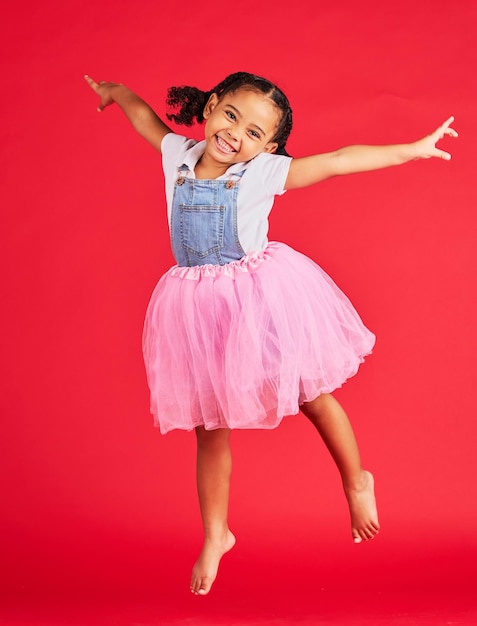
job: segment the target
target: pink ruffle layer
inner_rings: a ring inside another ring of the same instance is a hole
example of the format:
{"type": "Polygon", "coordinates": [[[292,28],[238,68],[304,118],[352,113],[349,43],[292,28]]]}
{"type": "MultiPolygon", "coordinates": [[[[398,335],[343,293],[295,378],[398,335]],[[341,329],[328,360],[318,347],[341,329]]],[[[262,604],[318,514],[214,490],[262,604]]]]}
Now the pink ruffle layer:
{"type": "Polygon", "coordinates": [[[153,293],[146,315],[143,339],[143,349],[151,399],[151,410],[162,433],[175,429],[191,430],[200,424],[208,428],[275,428],[284,416],[298,413],[300,404],[339,387],[357,372],[360,363],[373,347],[376,338],[364,325],[349,300],[322,269],[307,257],[284,244],[271,242],[265,251],[248,255],[239,261],[220,266],[173,267],[162,277],[153,293]]]}

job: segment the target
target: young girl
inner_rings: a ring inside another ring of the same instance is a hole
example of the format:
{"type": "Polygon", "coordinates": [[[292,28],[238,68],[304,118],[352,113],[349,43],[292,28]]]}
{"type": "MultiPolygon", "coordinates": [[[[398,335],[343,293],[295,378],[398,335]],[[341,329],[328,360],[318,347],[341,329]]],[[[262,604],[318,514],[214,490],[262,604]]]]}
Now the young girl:
{"type": "Polygon", "coordinates": [[[230,433],[233,428],[275,428],[285,415],[297,414],[300,409],[318,430],[334,459],[340,473],[351,516],[352,537],[356,543],[374,538],[379,530],[372,475],[362,468],[358,448],[349,419],[331,393],[353,375],[374,346],[375,336],[366,329],[348,299],[313,261],[283,244],[267,241],[268,219],[275,195],[317,183],[329,177],[382,168],[431,157],[450,159],[450,154],[436,148],[437,141],[446,135],[456,137],[451,118],[430,135],[414,143],[382,146],[350,146],[330,153],[290,159],[284,147],[292,127],[292,112],[286,96],[273,83],[249,73],[233,73],[207,93],[192,87],[170,88],[168,104],[178,112],[167,117],[184,125],[205,121],[203,141],[197,142],[175,134],[144,101],[123,85],[84,78],[100,98],[99,111],[116,102],[140,135],[162,154],[172,248],[177,264],[162,277],[153,293],[146,316],[143,341],[144,356],[151,395],[151,409],[162,432],[177,428],[197,432],[197,486],[204,531],[203,550],[193,568],[190,588],[194,594],[207,595],[215,579],[221,557],[236,544],[227,522],[231,466],[230,433]]]}

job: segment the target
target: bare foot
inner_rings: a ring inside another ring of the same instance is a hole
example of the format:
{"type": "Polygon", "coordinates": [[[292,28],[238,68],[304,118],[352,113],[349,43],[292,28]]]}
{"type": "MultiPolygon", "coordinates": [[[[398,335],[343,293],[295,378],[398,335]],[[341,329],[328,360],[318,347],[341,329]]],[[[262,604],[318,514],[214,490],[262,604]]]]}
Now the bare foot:
{"type": "Polygon", "coordinates": [[[193,568],[192,573],[190,586],[191,592],[197,595],[205,595],[209,593],[212,585],[216,578],[220,561],[223,555],[232,549],[236,541],[235,537],[229,529],[225,539],[219,542],[214,542],[210,540],[206,540],[200,555],[193,568]]]}
{"type": "Polygon", "coordinates": [[[363,470],[361,480],[356,484],[351,487],[344,487],[350,510],[353,539],[355,543],[360,543],[372,539],[378,534],[380,527],[378,519],[374,489],[374,479],[371,473],[363,470]]]}

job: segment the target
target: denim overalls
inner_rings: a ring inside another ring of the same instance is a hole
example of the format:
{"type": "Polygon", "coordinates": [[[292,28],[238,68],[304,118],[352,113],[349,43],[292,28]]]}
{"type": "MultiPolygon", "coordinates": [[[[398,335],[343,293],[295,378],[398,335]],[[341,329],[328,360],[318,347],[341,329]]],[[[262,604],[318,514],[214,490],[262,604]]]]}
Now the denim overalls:
{"type": "Polygon", "coordinates": [[[239,242],[237,224],[237,197],[239,184],[243,171],[231,175],[228,180],[204,180],[188,178],[189,168],[185,164],[179,168],[178,178],[175,183],[171,217],[171,243],[174,256],[179,266],[191,266],[211,264],[222,265],[241,259],[245,253],[239,242]]]}

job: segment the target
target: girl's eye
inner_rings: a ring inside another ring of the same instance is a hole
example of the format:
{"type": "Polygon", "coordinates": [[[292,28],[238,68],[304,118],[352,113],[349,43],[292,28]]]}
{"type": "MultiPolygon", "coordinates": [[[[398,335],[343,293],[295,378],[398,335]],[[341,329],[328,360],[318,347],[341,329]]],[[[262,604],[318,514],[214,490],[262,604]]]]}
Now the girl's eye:
{"type": "Polygon", "coordinates": [[[253,138],[259,139],[260,137],[259,133],[253,130],[250,130],[249,133],[253,138]]]}
{"type": "Polygon", "coordinates": [[[226,111],[226,114],[228,118],[234,121],[235,121],[236,117],[234,113],[230,111],[226,111]]]}

